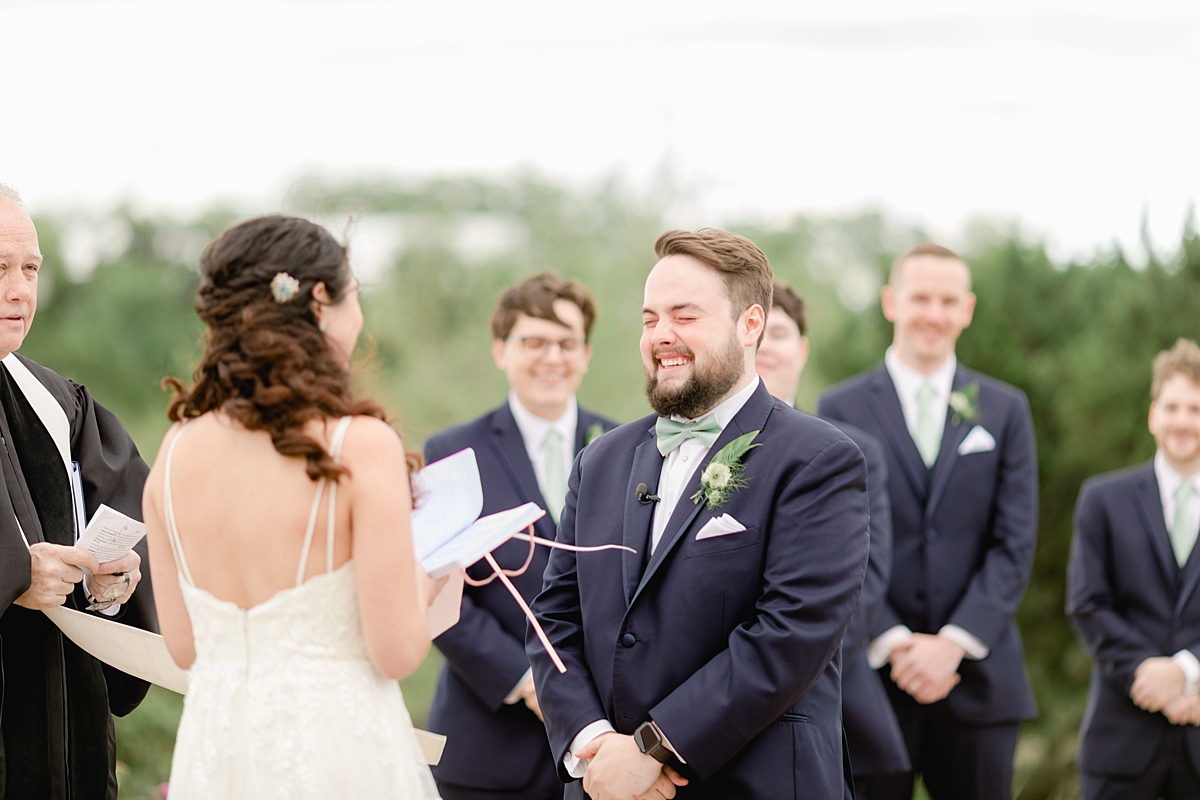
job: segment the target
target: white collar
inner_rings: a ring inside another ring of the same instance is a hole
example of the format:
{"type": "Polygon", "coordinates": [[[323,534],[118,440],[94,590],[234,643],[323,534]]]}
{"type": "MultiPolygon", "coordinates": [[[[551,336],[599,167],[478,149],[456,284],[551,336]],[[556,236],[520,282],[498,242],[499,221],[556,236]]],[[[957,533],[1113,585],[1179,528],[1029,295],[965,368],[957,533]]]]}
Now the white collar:
{"type": "Polygon", "coordinates": [[[1200,492],[1200,473],[1185,477],[1169,463],[1160,449],[1156,451],[1154,459],[1154,469],[1156,478],[1159,484],[1161,495],[1165,498],[1173,498],[1176,490],[1186,481],[1190,481],[1196,489],[1200,492]]]}
{"type": "Polygon", "coordinates": [[[935,372],[927,376],[902,362],[893,345],[888,347],[885,356],[885,366],[895,385],[898,393],[903,399],[915,401],[916,396],[922,385],[929,384],[933,389],[938,400],[948,403],[957,367],[956,355],[952,352],[935,372]]]}
{"type": "MultiPolygon", "coordinates": [[[[727,399],[710,411],[700,415],[697,420],[709,415],[714,415],[722,431],[742,408],[758,386],[760,381],[759,376],[755,375],[753,381],[741,390],[727,399]]],[[[695,421],[677,416],[671,416],[675,421],[688,422],[695,421]]]]}
{"type": "Polygon", "coordinates": [[[573,451],[578,414],[577,398],[574,394],[569,396],[566,409],[562,415],[554,420],[548,420],[533,413],[522,405],[514,391],[509,391],[508,404],[523,438],[532,449],[541,448],[546,436],[551,429],[555,430],[560,436],[565,444],[569,444],[573,451]]]}

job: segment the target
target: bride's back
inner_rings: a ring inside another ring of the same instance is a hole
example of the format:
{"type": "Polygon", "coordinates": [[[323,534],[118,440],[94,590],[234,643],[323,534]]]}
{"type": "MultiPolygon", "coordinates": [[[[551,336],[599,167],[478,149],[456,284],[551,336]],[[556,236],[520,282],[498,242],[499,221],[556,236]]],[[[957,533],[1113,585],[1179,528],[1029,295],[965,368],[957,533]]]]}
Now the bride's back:
{"type": "MultiPolygon", "coordinates": [[[[308,476],[303,459],[279,455],[267,431],[252,431],[218,413],[209,413],[188,423],[187,432],[176,446],[171,469],[171,488],[175,517],[188,568],[196,585],[219,599],[231,602],[244,609],[262,604],[278,592],[294,586],[318,484],[308,476]]],[[[336,571],[352,557],[350,509],[353,498],[353,472],[344,453],[338,463],[351,468],[351,474],[340,478],[336,495],[332,563],[336,571]]],[[[303,579],[327,571],[326,536],[331,492],[326,488],[317,507],[315,531],[303,579]]],[[[305,431],[329,450],[336,421],[308,423],[305,431]]]]}

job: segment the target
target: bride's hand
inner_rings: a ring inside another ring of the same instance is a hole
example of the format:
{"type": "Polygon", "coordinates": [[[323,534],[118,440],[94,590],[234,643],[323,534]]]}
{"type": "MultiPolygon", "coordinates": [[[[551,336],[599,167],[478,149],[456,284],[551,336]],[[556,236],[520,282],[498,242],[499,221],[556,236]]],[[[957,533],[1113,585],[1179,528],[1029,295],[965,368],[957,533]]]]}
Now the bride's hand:
{"type": "Polygon", "coordinates": [[[431,578],[419,563],[417,565],[417,575],[418,585],[425,602],[424,604],[426,608],[433,604],[435,600],[448,581],[450,576],[446,575],[436,579],[431,578]]]}

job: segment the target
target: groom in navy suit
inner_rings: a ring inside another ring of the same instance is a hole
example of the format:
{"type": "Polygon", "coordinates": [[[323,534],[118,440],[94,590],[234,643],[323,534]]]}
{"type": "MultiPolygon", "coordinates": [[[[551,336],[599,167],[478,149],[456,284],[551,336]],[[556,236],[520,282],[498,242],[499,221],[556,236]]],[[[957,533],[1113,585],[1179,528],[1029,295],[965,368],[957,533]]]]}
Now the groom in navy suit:
{"type": "MultiPolygon", "coordinates": [[[[576,454],[615,424],[578,407],[575,396],[592,354],[588,341],[596,314],[593,297],[584,285],[545,271],[504,290],[490,320],[494,361],[508,379],[510,393],[506,403],[476,420],[434,436],[426,443],[425,454],[430,463],[470,446],[475,450],[484,492],[484,515],[534,501],[549,512],[535,526],[537,536],[551,540],[564,502],[569,471],[576,454]]],[[[498,581],[482,587],[465,586],[460,621],[433,642],[446,658],[430,711],[430,729],[449,736],[441,761],[433,770],[443,800],[549,800],[562,797],[563,788],[549,749],[524,644],[526,620],[513,598],[498,581]]],[[[549,549],[538,546],[527,571],[511,579],[528,603],[539,592],[549,549]]],[[[529,555],[529,543],[510,541],[493,552],[504,569],[519,569],[529,555]]],[[[486,565],[469,570],[477,580],[492,574],[486,565]]]]}
{"type": "Polygon", "coordinates": [[[658,259],[645,284],[641,348],[648,400],[656,414],[618,428],[581,453],[575,463],[557,538],[570,546],[624,545],[636,552],[553,552],[533,610],[567,669],[561,674],[535,635],[525,637],[554,756],[568,785],[566,797],[611,800],[670,797],[753,800],[794,797],[841,800],[845,791],[839,645],[859,599],[869,547],[865,460],[856,446],[837,429],[773,399],[753,370],[772,293],[770,265],[759,249],[741,236],[709,229],[667,232],[655,243],[658,259]]]}
{"type": "MultiPolygon", "coordinates": [[[[880,676],[868,663],[866,648],[874,624],[886,600],[891,570],[892,528],[885,450],[877,438],[847,423],[833,421],[861,449],[867,462],[870,509],[870,541],[869,560],[859,607],[844,638],[842,648],[843,667],[842,682],[843,721],[858,800],[871,797],[871,786],[882,777],[912,770],[904,740],[880,676]]],[[[772,395],[795,407],[795,393],[809,353],[805,302],[792,288],[777,280],[773,289],[773,309],[768,313],[765,336],[756,356],[756,370],[772,395]]]]}
{"type": "Polygon", "coordinates": [[[888,487],[894,524],[891,581],[886,602],[873,627],[867,656],[873,667],[886,669],[888,691],[915,771],[899,776],[881,776],[865,782],[864,797],[911,799],[915,772],[921,772],[932,799],[1011,800],[1012,764],[1020,721],[1036,715],[1014,616],[1029,580],[1036,536],[1036,459],[1028,402],[1021,391],[959,365],[953,353],[958,336],[970,323],[975,303],[968,266],[951,250],[924,242],[897,259],[882,293],[884,315],[894,324],[894,340],[881,366],[831,390],[818,404],[821,415],[856,425],[879,439],[888,450],[888,487]]]}
{"type": "Polygon", "coordinates": [[[1092,478],[1081,489],[1069,570],[1067,610],[1085,646],[1094,658],[1089,702],[1081,730],[1079,765],[1084,800],[1177,800],[1200,797],[1200,637],[1200,559],[1195,548],[1200,522],[1200,346],[1183,339],[1154,360],[1149,426],[1158,447],[1154,460],[1134,468],[1092,478]]]}

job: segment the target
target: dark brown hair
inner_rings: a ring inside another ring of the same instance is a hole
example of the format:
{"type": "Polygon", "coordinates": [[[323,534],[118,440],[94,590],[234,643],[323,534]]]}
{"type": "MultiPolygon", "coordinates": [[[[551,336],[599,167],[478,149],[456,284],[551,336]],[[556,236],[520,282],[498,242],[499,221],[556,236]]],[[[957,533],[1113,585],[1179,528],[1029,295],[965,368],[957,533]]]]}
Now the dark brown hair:
{"type": "Polygon", "coordinates": [[[1180,337],[1171,349],[1161,351],[1153,361],[1151,394],[1152,400],[1157,400],[1164,382],[1177,374],[1181,374],[1200,386],[1200,347],[1196,342],[1180,337]]]}
{"type": "Polygon", "coordinates": [[[703,228],[695,232],[673,230],[663,233],[655,243],[655,255],[660,259],[670,255],[685,255],[695,258],[718,271],[725,284],[735,318],[756,303],[762,307],[765,315],[772,308],[772,271],[766,255],[747,238],[718,229],[703,228]]]}
{"type": "Polygon", "coordinates": [[[967,269],[969,282],[970,280],[970,269],[963,258],[948,248],[929,241],[922,241],[897,257],[892,263],[889,275],[889,285],[896,286],[902,275],[904,263],[911,258],[921,256],[929,256],[961,262],[967,269]]]}
{"type": "Polygon", "coordinates": [[[582,311],[585,339],[589,339],[596,315],[596,306],[593,294],[586,286],[576,280],[565,280],[552,271],[543,271],[505,289],[498,299],[489,321],[489,326],[494,339],[507,340],[520,314],[546,320],[569,327],[554,310],[554,301],[562,299],[574,304],[582,311]]]}
{"type": "MultiPolygon", "coordinates": [[[[230,228],[209,245],[200,259],[200,281],[194,309],[207,326],[205,351],[189,388],[173,377],[165,381],[175,392],[167,414],[175,422],[219,410],[250,430],[267,430],[280,455],[306,458],[309,478],[326,477],[335,480],[349,471],[337,465],[319,442],[304,432],[304,425],[313,419],[334,419],[348,415],[369,415],[386,421],[386,413],[374,400],[352,397],[349,370],[331,350],[312,310],[314,285],[323,282],[334,305],[344,299],[351,277],[346,250],[322,227],[304,219],[274,215],[247,220],[230,228]],[[299,289],[281,303],[272,290],[272,283],[281,272],[298,281],[299,289]]],[[[419,457],[408,453],[409,473],[420,466],[419,457]]]]}
{"type": "Polygon", "coordinates": [[[801,336],[806,335],[806,309],[804,299],[789,286],[781,281],[775,280],[773,284],[773,293],[772,300],[774,308],[778,308],[794,321],[798,328],[801,336]]]}

